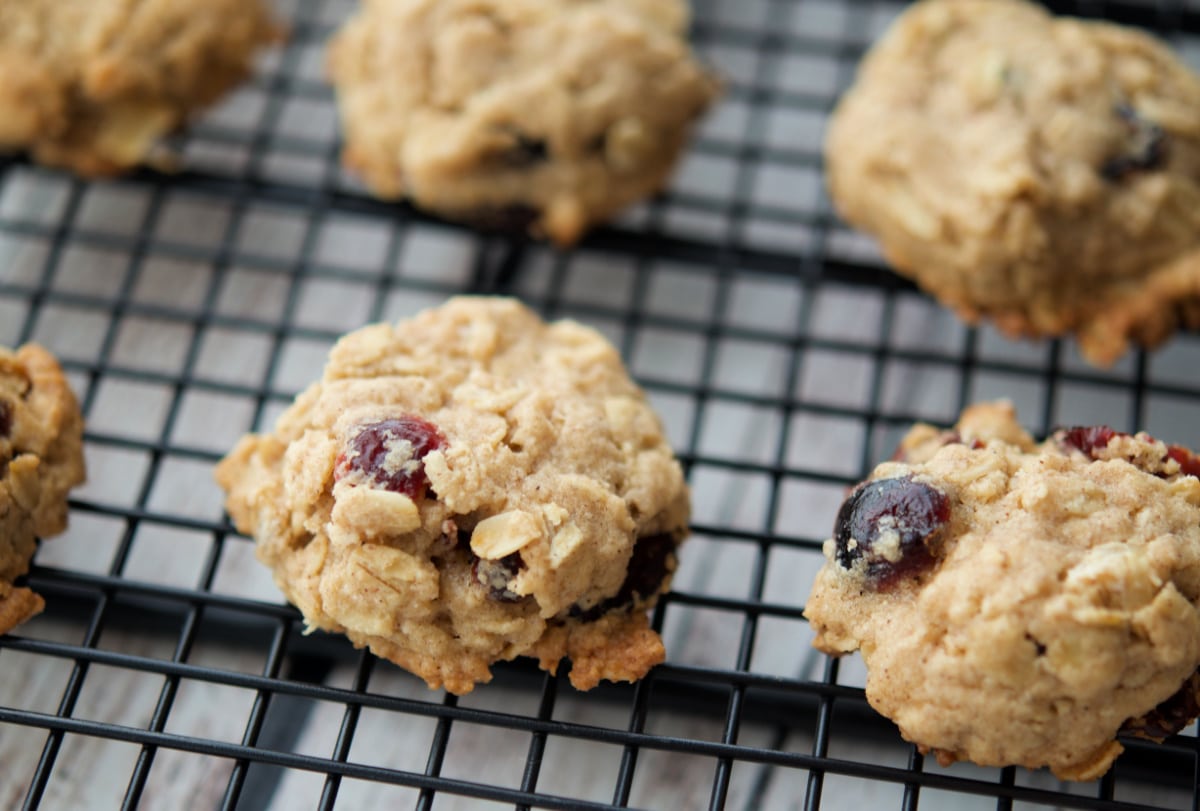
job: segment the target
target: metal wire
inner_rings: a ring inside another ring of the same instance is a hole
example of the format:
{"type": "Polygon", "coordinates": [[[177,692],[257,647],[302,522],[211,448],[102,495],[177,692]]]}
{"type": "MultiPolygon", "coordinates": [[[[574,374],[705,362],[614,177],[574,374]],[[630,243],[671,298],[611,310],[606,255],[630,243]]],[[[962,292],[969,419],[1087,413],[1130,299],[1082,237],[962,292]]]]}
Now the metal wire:
{"type": "MultiPolygon", "coordinates": [[[[1033,806],[1104,809],[1200,806],[1194,732],[1157,746],[1133,740],[1108,778],[1072,787],[1017,769],[942,768],[927,762],[866,704],[854,666],[808,652],[802,587],[777,582],[817,566],[829,516],[817,507],[866,474],[914,419],[946,420],[969,402],[1000,389],[1032,404],[1030,429],[1045,432],[1085,400],[1125,429],[1153,428],[1178,413],[1193,427],[1200,380],[1176,371],[1200,358],[1200,338],[1184,335],[1156,356],[1139,353],[1110,372],[1089,368],[1062,342],[1012,346],[987,329],[962,328],[887,269],[838,222],[820,187],[819,131],[867,45],[901,5],[843,0],[698,1],[694,36],[698,49],[726,71],[727,99],[701,133],[673,188],[565,253],[503,235],[482,235],[370,197],[339,169],[331,92],[310,66],[349,2],[300,0],[290,6],[292,40],[234,100],[179,140],[188,168],[173,177],[144,172],[120,181],[89,185],[11,158],[0,164],[0,343],[40,340],[58,351],[82,396],[90,457],[104,460],[101,484],[72,501],[72,522],[113,528],[101,565],[79,565],[43,546],[28,582],[47,598],[48,614],[0,640],[0,670],[17,655],[66,673],[53,708],[24,703],[19,692],[0,693],[0,740],[42,741],[39,755],[16,780],[23,809],[52,808],[69,741],[79,738],[134,751],[117,806],[151,808],[161,760],[168,756],[210,758],[224,765],[217,808],[265,809],[297,774],[318,776],[317,809],[351,807],[350,784],[396,786],[420,810],[483,802],[514,808],[839,808],[874,797],[874,807],[1033,806]],[[570,316],[596,325],[611,336],[665,417],[694,489],[708,495],[693,524],[693,567],[656,609],[653,622],[672,646],[669,661],[635,686],[604,685],[583,698],[525,662],[497,666],[496,683],[477,691],[512,690],[532,703],[494,706],[423,691],[395,694],[375,681],[406,678],[336,636],[303,636],[298,612],[263,595],[228,590],[222,578],[249,547],[221,514],[158,496],[180,469],[209,469],[228,445],[188,432],[194,402],[228,404],[238,431],[265,427],[303,384],[302,364],[359,323],[396,317],[459,292],[517,294],[548,317],[570,316]],[[398,725],[429,723],[428,750],[411,767],[373,762],[356,747],[373,712],[398,725]],[[196,685],[248,696],[239,734],[220,737],[180,727],[181,703],[196,685]],[[512,779],[491,781],[461,762],[454,741],[464,727],[524,736],[512,779]],[[149,712],[136,723],[100,720],[81,710],[97,684],[142,674],[158,679],[149,712]],[[194,569],[173,580],[147,576],[138,563],[145,532],[179,532],[196,548],[194,569]],[[131,425],[115,416],[123,392],[146,392],[161,404],[154,425],[131,425]],[[586,793],[558,773],[591,771],[595,762],[572,749],[611,753],[612,781],[586,793]],[[166,296],[145,293],[172,262],[195,272],[196,291],[166,296]],[[127,227],[95,215],[113,195],[136,202],[127,227]],[[95,321],[91,344],[62,343],[56,323],[95,321]],[[238,303],[247,285],[273,290],[278,306],[253,312],[238,303]],[[211,665],[199,653],[213,646],[253,659],[254,667],[211,665]],[[301,740],[331,706],[330,742],[318,752],[301,740]],[[127,351],[135,331],[165,347],[154,360],[127,351]],[[80,257],[101,257],[112,266],[102,285],[80,270],[80,257]],[[701,784],[688,793],[656,772],[663,762],[701,784]],[[816,458],[796,451],[825,428],[847,441],[819,443],[816,458]],[[249,373],[224,368],[231,346],[247,351],[249,373]],[[421,252],[432,245],[456,260],[422,268],[421,252]],[[120,643],[123,634],[162,642],[157,654],[120,643]],[[860,318],[831,318],[839,301],[860,318]]],[[[1192,2],[1063,2],[1054,10],[1142,25],[1200,54],[1200,6],[1192,2]]],[[[1200,446],[1200,435],[1175,435],[1175,440],[1200,446]]]]}

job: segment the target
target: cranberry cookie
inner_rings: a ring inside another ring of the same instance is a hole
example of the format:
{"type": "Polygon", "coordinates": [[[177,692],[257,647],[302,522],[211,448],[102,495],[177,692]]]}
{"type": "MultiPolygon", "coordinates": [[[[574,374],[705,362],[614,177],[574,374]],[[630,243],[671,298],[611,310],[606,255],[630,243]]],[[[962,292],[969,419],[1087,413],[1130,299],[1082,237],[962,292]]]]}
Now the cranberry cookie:
{"type": "Polygon", "coordinates": [[[338,96],[346,142],[344,161],[378,196],[389,199],[408,197],[424,209],[483,227],[524,230],[565,243],[575,242],[588,226],[657,191],[666,181],[695,120],[715,97],[717,84],[695,61],[683,36],[689,16],[682,0],[367,0],[335,38],[329,50],[329,68],[338,96]]]}
{"type": "Polygon", "coordinates": [[[55,358],[37,345],[26,345],[15,351],[0,348],[0,635],[41,611],[44,605],[42,598],[27,588],[13,586],[13,580],[27,572],[36,547],[36,538],[60,533],[67,524],[67,491],[84,480],[85,469],[82,448],[82,420],[78,404],[55,358]]]}
{"type": "Polygon", "coordinates": [[[256,49],[279,38],[280,32],[261,0],[0,0],[0,151],[28,150],[38,162],[65,167],[84,175],[112,174],[143,161],[161,137],[176,128],[193,112],[208,105],[249,75],[256,49]]]}
{"type": "Polygon", "coordinates": [[[1200,645],[1200,456],[1140,433],[1132,436],[1101,427],[1063,429],[1039,445],[1021,428],[1008,404],[983,404],[968,409],[952,432],[918,424],[906,437],[895,460],[881,464],[843,503],[806,611],[821,650],[836,655],[861,650],[868,670],[866,693],[871,706],[897,723],[903,736],[946,763],[962,758],[984,765],[1049,766],[1060,779],[1087,780],[1103,774],[1122,750],[1118,733],[1161,739],[1180,730],[1198,713],[1200,645]]]}
{"type": "Polygon", "coordinates": [[[431,686],[462,694],[491,679],[490,664],[522,655],[536,657],[552,673],[564,656],[572,661],[570,680],[580,690],[604,680],[637,680],[665,656],[661,640],[649,626],[646,610],[668,586],[689,515],[688,492],[680,469],[642,392],[628,377],[614,348],[599,333],[571,321],[546,323],[513,299],[462,297],[394,325],[373,325],[344,336],[332,350],[322,379],[305,391],[279,419],[272,434],[246,436],[216,469],[217,480],[228,492],[227,507],[238,528],[256,539],[259,558],[274,570],[276,582],[312,627],[338,632],[422,677],[431,686]]]}
{"type": "Polygon", "coordinates": [[[833,117],[826,141],[827,174],[832,197],[845,219],[876,237],[893,266],[969,321],[987,317],[1008,335],[1050,336],[1074,333],[1083,354],[1094,364],[1110,365],[1132,344],[1155,347],[1179,327],[1200,328],[1200,79],[1158,41],[1143,33],[1109,24],[1053,17],[1039,6],[1019,0],[924,0],[905,12],[869,54],[833,117]]]}

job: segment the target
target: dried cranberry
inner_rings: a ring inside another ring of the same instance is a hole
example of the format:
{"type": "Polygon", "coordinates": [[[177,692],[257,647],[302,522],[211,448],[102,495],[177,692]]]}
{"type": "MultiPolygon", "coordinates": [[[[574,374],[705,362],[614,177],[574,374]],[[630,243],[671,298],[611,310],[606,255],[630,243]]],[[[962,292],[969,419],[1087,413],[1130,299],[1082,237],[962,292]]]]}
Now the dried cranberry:
{"type": "Polygon", "coordinates": [[[11,405],[5,400],[0,400],[0,438],[8,438],[12,429],[12,414],[11,405]]]}
{"type": "Polygon", "coordinates": [[[525,169],[546,161],[549,156],[549,147],[546,140],[535,135],[531,135],[515,126],[504,124],[493,128],[498,139],[504,142],[488,150],[483,159],[489,166],[501,168],[525,169]]]}
{"type": "Polygon", "coordinates": [[[517,134],[515,144],[501,153],[500,159],[504,166],[511,168],[527,168],[545,161],[548,157],[548,148],[546,142],[542,140],[531,138],[523,134],[517,134]]]}
{"type": "Polygon", "coordinates": [[[460,537],[464,534],[458,529],[457,524],[452,518],[445,518],[442,523],[440,535],[432,543],[429,549],[431,557],[440,557],[446,555],[459,546],[460,542],[460,537]]]}
{"type": "MultiPolygon", "coordinates": [[[[1058,434],[1062,445],[1080,450],[1094,460],[1099,458],[1098,452],[1105,449],[1112,438],[1130,436],[1125,433],[1116,431],[1106,426],[1094,426],[1092,427],[1075,427],[1063,430],[1058,434]]],[[[1182,474],[1200,477],[1200,457],[1185,447],[1177,445],[1168,445],[1166,456],[1161,460],[1165,463],[1168,459],[1176,461],[1182,474]]],[[[1167,473],[1152,470],[1152,474],[1166,479],[1167,473]]],[[[1148,441],[1156,441],[1152,436],[1145,435],[1148,441]]]]}
{"type": "Polygon", "coordinates": [[[835,524],[836,560],[847,570],[860,558],[865,558],[867,575],[880,588],[890,587],[904,577],[917,574],[933,566],[936,558],[935,547],[950,517],[950,505],[947,496],[933,487],[907,476],[870,481],[856,488],[841,506],[835,524]],[[880,549],[880,540],[895,542],[895,549],[880,549]]]}
{"type": "Polygon", "coordinates": [[[335,469],[335,478],[341,479],[352,473],[359,473],[374,487],[404,494],[415,500],[423,498],[429,485],[421,460],[430,452],[446,448],[446,440],[435,426],[420,417],[407,415],[358,426],[349,444],[349,448],[338,457],[335,469]]]}
{"type": "Polygon", "coordinates": [[[465,211],[460,217],[479,230],[504,234],[518,234],[526,231],[541,218],[542,213],[539,209],[523,204],[514,204],[503,207],[482,207],[465,211]]]}
{"type": "Polygon", "coordinates": [[[607,130],[590,139],[584,148],[589,152],[603,155],[606,151],[608,147],[608,132],[607,130]]]}
{"type": "Polygon", "coordinates": [[[1106,426],[1092,426],[1090,427],[1074,427],[1066,429],[1060,434],[1062,444],[1079,450],[1094,459],[1098,458],[1096,451],[1105,449],[1110,441],[1115,437],[1129,435],[1114,430],[1106,426]]]}
{"type": "Polygon", "coordinates": [[[957,444],[962,444],[966,445],[973,450],[978,450],[986,447],[984,442],[977,438],[972,438],[969,442],[957,431],[944,432],[942,439],[942,445],[957,444]]]}
{"type": "Polygon", "coordinates": [[[1167,453],[1168,458],[1174,460],[1179,464],[1181,473],[1193,476],[1200,478],[1200,456],[1181,446],[1175,445],[1169,445],[1167,453]]]}
{"type": "Polygon", "coordinates": [[[666,533],[636,539],[625,579],[616,595],[606,599],[588,609],[584,609],[577,605],[571,607],[568,615],[586,622],[590,622],[613,610],[632,606],[636,600],[643,600],[657,593],[672,566],[677,543],[673,535],[666,533]]]}
{"type": "Polygon", "coordinates": [[[472,564],[472,574],[477,581],[488,588],[488,597],[499,602],[511,603],[520,601],[525,598],[510,589],[511,582],[525,566],[519,552],[514,552],[495,561],[475,557],[472,564]]]}
{"type": "Polygon", "coordinates": [[[1179,732],[1200,715],[1200,671],[1196,671],[1184,683],[1178,691],[1149,712],[1141,716],[1126,720],[1119,731],[1123,733],[1160,741],[1179,732]]]}
{"type": "Polygon", "coordinates": [[[1101,166],[1100,173],[1106,179],[1115,183],[1136,172],[1158,170],[1166,161],[1168,143],[1166,133],[1160,125],[1145,118],[1128,104],[1119,104],[1114,108],[1114,112],[1126,126],[1128,133],[1127,150],[1109,159],[1101,166]]]}

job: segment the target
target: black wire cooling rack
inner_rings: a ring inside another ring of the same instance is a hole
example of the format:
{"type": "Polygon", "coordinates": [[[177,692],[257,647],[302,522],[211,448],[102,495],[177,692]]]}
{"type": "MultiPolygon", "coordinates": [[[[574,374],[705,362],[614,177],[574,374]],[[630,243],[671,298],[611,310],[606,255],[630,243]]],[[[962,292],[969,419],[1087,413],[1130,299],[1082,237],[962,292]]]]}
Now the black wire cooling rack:
{"type": "MultiPolygon", "coordinates": [[[[0,642],[0,806],[13,808],[430,809],[479,808],[1198,808],[1195,728],[1158,746],[1133,741],[1108,777],[1093,784],[1060,784],[1044,773],[928,762],[865,704],[859,660],[834,661],[813,653],[801,610],[841,493],[889,453],[901,431],[917,418],[946,424],[968,401],[1007,395],[1035,433],[1061,423],[1105,422],[1200,447],[1200,340],[1191,335],[1102,371],[1083,365],[1070,342],[1010,343],[986,328],[968,329],[884,269],[870,245],[838,224],[822,191],[820,141],[826,118],[866,46],[899,10],[900,4],[838,0],[699,2],[693,33],[698,48],[727,78],[727,95],[706,121],[670,190],[566,253],[507,237],[482,235],[368,198],[337,166],[336,116],[321,70],[323,41],[352,7],[347,0],[297,0],[286,8],[293,36],[249,84],[180,139],[184,171],[90,184],[13,159],[0,164],[0,343],[42,342],[60,354],[85,407],[90,481],[72,500],[71,530],[41,547],[28,582],[47,598],[47,612],[0,642]],[[340,333],[372,320],[397,318],[461,292],[517,294],[549,317],[571,316],[597,326],[614,340],[662,414],[696,493],[693,534],[674,588],[653,615],[668,644],[669,660],[636,686],[607,685],[585,695],[521,662],[496,667],[496,681],[456,700],[331,636],[308,635],[224,517],[210,467],[244,430],[266,427],[297,391],[318,374],[325,351],[340,333]]],[[[1195,2],[1056,2],[1057,11],[1110,18],[1159,32],[1200,68],[1200,9],[1195,2]]]]}

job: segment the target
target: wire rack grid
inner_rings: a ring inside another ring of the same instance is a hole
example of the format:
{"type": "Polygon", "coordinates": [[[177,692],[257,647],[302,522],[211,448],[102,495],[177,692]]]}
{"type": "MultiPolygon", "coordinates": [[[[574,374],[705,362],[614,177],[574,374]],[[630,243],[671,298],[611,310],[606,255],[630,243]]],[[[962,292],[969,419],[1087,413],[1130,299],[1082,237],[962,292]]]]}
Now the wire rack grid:
{"type": "MultiPolygon", "coordinates": [[[[369,197],[339,169],[336,115],[321,69],[323,42],[352,8],[349,0],[295,0],[281,9],[291,22],[291,42],[265,60],[256,78],[178,140],[184,170],[91,184],[11,158],[0,164],[0,344],[39,340],[61,356],[85,408],[89,483],[74,495],[69,532],[41,546],[28,582],[47,598],[47,612],[0,642],[0,806],[13,808],[428,809],[483,808],[1198,808],[1195,727],[1157,746],[1131,740],[1114,771],[1095,784],[1060,784],[1044,773],[928,762],[865,704],[861,664],[816,655],[801,611],[838,503],[915,419],[946,423],[969,401],[1009,396],[1036,434],[1062,423],[1104,422],[1200,447],[1200,339],[1186,334],[1155,354],[1136,353],[1108,371],[1085,366],[1070,342],[1010,343],[987,328],[968,328],[885,270],[872,246],[837,223],[822,189],[820,140],[829,111],[865,48],[903,6],[882,0],[698,1],[693,40],[727,80],[726,96],[706,121],[671,188],[567,253],[504,236],[481,235],[369,197]],[[302,634],[302,624],[224,516],[210,469],[243,431],[265,427],[319,371],[326,351],[340,333],[374,320],[399,318],[460,292],[516,294],[548,317],[571,316],[597,327],[615,342],[662,415],[694,488],[694,528],[672,591],[653,614],[669,648],[668,661],[635,686],[605,686],[585,695],[521,662],[497,666],[495,681],[460,699],[435,691],[336,637],[302,634]]],[[[1055,2],[1055,9],[1154,29],[1200,68],[1200,6],[1193,0],[1055,2]]]]}

